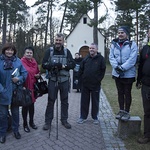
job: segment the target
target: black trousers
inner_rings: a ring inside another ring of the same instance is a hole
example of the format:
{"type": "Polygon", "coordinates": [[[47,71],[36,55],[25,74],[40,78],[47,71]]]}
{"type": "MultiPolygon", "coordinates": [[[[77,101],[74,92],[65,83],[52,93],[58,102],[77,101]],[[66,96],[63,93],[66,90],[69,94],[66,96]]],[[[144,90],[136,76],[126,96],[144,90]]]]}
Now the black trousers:
{"type": "Polygon", "coordinates": [[[141,91],[143,103],[144,115],[144,136],[150,138],[150,86],[142,85],[141,91]]]}
{"type": "Polygon", "coordinates": [[[87,119],[89,111],[90,97],[91,99],[91,115],[93,119],[98,119],[97,117],[99,110],[99,101],[100,87],[95,90],[92,90],[87,87],[83,86],[82,85],[81,94],[81,104],[80,111],[81,113],[80,118],[85,119],[87,119]]]}
{"type": "Polygon", "coordinates": [[[23,125],[26,126],[27,124],[27,117],[29,113],[29,124],[33,124],[34,122],[33,118],[34,120],[34,103],[31,104],[31,105],[24,107],[22,107],[22,113],[23,121],[23,125]]]}
{"type": "Polygon", "coordinates": [[[58,89],[60,94],[61,108],[61,121],[67,121],[68,117],[68,106],[69,106],[68,102],[68,98],[69,84],[69,80],[61,83],[59,83],[49,80],[48,89],[48,101],[46,110],[45,115],[45,123],[47,124],[51,123],[52,120],[54,116],[54,104],[56,99],[58,99],[58,89]]]}
{"type": "Polygon", "coordinates": [[[120,110],[124,110],[128,112],[130,111],[130,108],[132,100],[131,92],[133,83],[132,79],[130,83],[129,80],[130,79],[115,78],[115,81],[118,93],[118,101],[120,110]]]}

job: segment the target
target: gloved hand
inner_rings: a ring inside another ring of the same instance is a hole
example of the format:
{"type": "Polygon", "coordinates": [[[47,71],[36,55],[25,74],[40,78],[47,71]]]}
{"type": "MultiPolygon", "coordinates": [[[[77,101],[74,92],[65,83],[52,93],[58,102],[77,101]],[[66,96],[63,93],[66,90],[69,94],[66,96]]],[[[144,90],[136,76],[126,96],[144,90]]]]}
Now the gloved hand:
{"type": "Polygon", "coordinates": [[[49,70],[53,67],[52,66],[49,62],[47,62],[43,64],[42,63],[42,67],[45,69],[49,70]]]}
{"type": "Polygon", "coordinates": [[[124,73],[124,70],[119,64],[115,69],[118,74],[122,73],[123,71],[124,73]]]}
{"type": "Polygon", "coordinates": [[[67,63],[65,66],[65,69],[68,70],[70,69],[70,64],[67,63]]]}
{"type": "Polygon", "coordinates": [[[115,69],[117,73],[121,76],[124,76],[124,70],[122,66],[118,65],[115,69]]]}
{"type": "Polygon", "coordinates": [[[53,66],[55,68],[61,69],[62,67],[62,63],[54,63],[53,66]]]}
{"type": "Polygon", "coordinates": [[[136,83],[136,88],[139,89],[142,87],[142,83],[138,81],[136,83]]]}
{"type": "Polygon", "coordinates": [[[122,66],[118,65],[115,69],[117,73],[120,72],[124,72],[124,68],[123,70],[122,66]]]}

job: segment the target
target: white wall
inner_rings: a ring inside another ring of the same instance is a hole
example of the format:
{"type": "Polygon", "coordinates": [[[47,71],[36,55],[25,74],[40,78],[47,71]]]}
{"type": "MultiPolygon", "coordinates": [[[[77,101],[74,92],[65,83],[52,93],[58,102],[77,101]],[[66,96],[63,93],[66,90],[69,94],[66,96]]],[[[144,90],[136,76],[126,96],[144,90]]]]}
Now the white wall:
{"type": "MultiPolygon", "coordinates": [[[[89,46],[92,42],[93,44],[93,28],[87,25],[88,24],[83,24],[83,18],[81,18],[79,22],[75,28],[72,32],[68,37],[66,43],[67,41],[67,48],[71,51],[73,58],[76,52],[79,52],[79,49],[83,46],[89,46]]],[[[99,53],[100,51],[103,56],[104,56],[104,38],[100,33],[99,31],[98,34],[99,32],[98,37],[98,41],[99,53]]],[[[90,23],[90,20],[87,16],[87,23],[90,23]]],[[[87,15],[83,16],[84,17],[87,15]]]]}

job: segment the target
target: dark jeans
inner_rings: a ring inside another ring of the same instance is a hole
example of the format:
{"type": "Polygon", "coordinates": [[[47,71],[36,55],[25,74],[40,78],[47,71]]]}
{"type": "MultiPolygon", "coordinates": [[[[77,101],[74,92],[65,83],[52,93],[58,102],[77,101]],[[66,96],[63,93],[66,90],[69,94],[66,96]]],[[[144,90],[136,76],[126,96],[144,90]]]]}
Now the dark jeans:
{"type": "Polygon", "coordinates": [[[132,100],[131,92],[132,88],[133,82],[128,82],[128,80],[119,78],[116,78],[115,81],[118,93],[118,98],[119,106],[120,110],[124,110],[128,112],[130,111],[130,108],[132,100]]]}
{"type": "Polygon", "coordinates": [[[27,117],[29,113],[29,124],[33,125],[32,124],[34,123],[33,119],[34,115],[34,103],[31,104],[31,105],[24,107],[22,107],[22,114],[23,120],[23,124],[25,127],[28,123],[27,122],[27,117]]]}
{"type": "Polygon", "coordinates": [[[141,90],[143,103],[144,113],[144,136],[150,138],[150,86],[142,85],[142,89],[141,90]]]}
{"type": "MultiPolygon", "coordinates": [[[[6,134],[8,126],[8,105],[1,105],[0,103],[0,136],[6,136],[6,134]]],[[[12,120],[12,128],[13,132],[18,132],[19,124],[19,106],[13,106],[12,104],[11,108],[12,120]]]]}
{"type": "Polygon", "coordinates": [[[81,106],[80,108],[81,114],[80,118],[85,119],[87,119],[89,111],[90,97],[91,99],[92,104],[91,107],[91,115],[93,119],[98,119],[97,117],[99,110],[99,101],[100,87],[98,89],[94,90],[92,90],[86,87],[82,86],[81,93],[81,106]]]}
{"type": "Polygon", "coordinates": [[[60,93],[61,109],[61,121],[67,121],[68,117],[68,105],[69,107],[68,100],[68,95],[69,85],[69,81],[67,81],[60,83],[55,82],[50,80],[48,86],[48,101],[46,110],[45,115],[45,123],[47,124],[51,123],[52,120],[54,116],[54,105],[56,98],[58,101],[58,89],[60,93]]]}

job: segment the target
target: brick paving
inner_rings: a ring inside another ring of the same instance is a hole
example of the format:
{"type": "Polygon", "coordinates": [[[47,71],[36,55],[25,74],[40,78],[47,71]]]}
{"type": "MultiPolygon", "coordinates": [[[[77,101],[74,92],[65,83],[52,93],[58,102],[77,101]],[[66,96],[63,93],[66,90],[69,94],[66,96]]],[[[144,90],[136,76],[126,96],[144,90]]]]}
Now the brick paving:
{"type": "MultiPolygon", "coordinates": [[[[52,128],[51,133],[49,139],[49,132],[42,129],[44,122],[44,116],[46,107],[47,99],[47,94],[37,99],[37,101],[35,104],[35,123],[38,127],[37,131],[32,129],[30,133],[23,132],[21,112],[20,110],[20,132],[22,137],[19,141],[14,138],[12,133],[8,133],[5,144],[0,144],[0,150],[14,150],[12,149],[19,150],[60,150],[126,150],[125,146],[122,140],[117,137],[117,122],[115,118],[111,108],[103,91],[101,92],[100,101],[100,110],[99,114],[100,124],[98,125],[93,124],[93,121],[91,117],[89,111],[89,116],[87,120],[84,124],[77,124],[76,122],[79,117],[80,107],[80,93],[76,93],[73,89],[69,95],[69,117],[68,122],[72,125],[72,129],[66,129],[61,125],[60,118],[60,110],[58,113],[58,140],[57,137],[56,114],[56,105],[55,108],[55,115],[54,119],[52,123],[52,128]]],[[[60,107],[60,102],[58,99],[58,107],[60,107]]]]}

